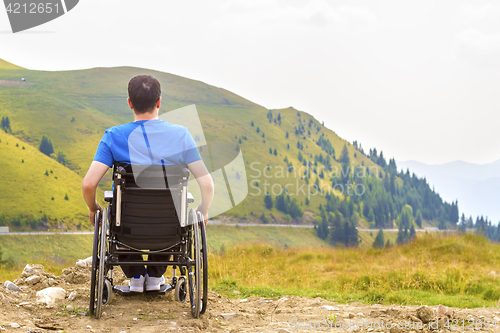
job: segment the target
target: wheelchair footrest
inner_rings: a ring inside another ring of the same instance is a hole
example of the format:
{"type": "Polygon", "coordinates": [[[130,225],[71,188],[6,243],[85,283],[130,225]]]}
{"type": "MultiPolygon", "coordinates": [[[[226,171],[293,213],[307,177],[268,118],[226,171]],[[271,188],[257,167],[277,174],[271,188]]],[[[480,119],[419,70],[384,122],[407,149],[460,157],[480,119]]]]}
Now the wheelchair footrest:
{"type": "Polygon", "coordinates": [[[174,289],[170,284],[164,284],[166,285],[162,285],[159,291],[146,291],[146,289],[143,293],[131,292],[130,290],[130,286],[114,286],[112,290],[122,296],[128,296],[145,294],[150,295],[164,295],[168,292],[174,289]]]}

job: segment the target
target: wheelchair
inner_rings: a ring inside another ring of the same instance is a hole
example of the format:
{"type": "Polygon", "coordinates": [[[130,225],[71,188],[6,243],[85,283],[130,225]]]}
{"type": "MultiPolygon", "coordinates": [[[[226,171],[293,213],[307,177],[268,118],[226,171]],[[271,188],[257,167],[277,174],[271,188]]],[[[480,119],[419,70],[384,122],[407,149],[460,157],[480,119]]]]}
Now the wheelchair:
{"type": "Polygon", "coordinates": [[[140,186],[134,176],[132,165],[115,163],[113,170],[113,191],[105,191],[105,201],[109,203],[108,207],[102,209],[102,214],[96,214],[92,260],[89,313],[97,319],[101,317],[103,307],[111,302],[114,292],[123,296],[138,295],[130,291],[130,286],[118,286],[113,283],[113,266],[128,266],[151,265],[173,266],[172,282],[161,286],[159,291],[143,291],[149,295],[164,295],[170,291],[174,291],[176,301],[184,303],[189,294],[190,307],[193,317],[198,318],[206,311],[208,298],[207,249],[206,233],[202,214],[192,209],[188,210],[188,204],[194,201],[192,195],[186,191],[190,174],[187,166],[148,166],[140,175],[140,186]],[[142,261],[143,255],[161,255],[166,261],[142,261]],[[141,260],[120,261],[120,255],[141,255],[141,260]]]}

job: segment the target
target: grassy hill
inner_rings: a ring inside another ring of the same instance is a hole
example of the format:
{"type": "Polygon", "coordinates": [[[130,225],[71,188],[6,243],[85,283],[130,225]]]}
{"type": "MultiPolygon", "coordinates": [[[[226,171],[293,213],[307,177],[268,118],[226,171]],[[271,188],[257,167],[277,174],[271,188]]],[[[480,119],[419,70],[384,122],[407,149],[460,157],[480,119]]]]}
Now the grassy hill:
{"type": "Polygon", "coordinates": [[[0,69],[23,69],[22,67],[15,65],[2,59],[0,59],[0,69]]]}
{"type": "Polygon", "coordinates": [[[78,226],[86,222],[86,216],[88,212],[84,209],[84,203],[81,193],[81,177],[51,158],[43,154],[39,150],[11,135],[0,131],[0,171],[0,181],[2,185],[2,191],[0,191],[0,224],[3,216],[16,216],[14,227],[21,228],[30,228],[30,223],[35,222],[35,226],[39,225],[45,228],[56,227],[65,224],[69,227],[78,226]]]}
{"type": "MultiPolygon", "coordinates": [[[[207,142],[231,142],[238,145],[242,151],[249,183],[249,196],[236,207],[224,214],[228,216],[258,220],[264,212],[271,222],[291,222],[291,217],[274,207],[268,211],[264,207],[264,197],[266,190],[274,194],[287,185],[289,192],[293,190],[297,205],[304,213],[300,221],[309,223],[320,216],[320,205],[327,205],[324,195],[309,195],[300,193],[300,188],[310,189],[314,182],[321,180],[322,190],[334,192],[337,198],[344,200],[344,194],[338,190],[332,191],[332,182],[327,175],[323,180],[313,169],[308,180],[300,168],[306,159],[311,164],[321,165],[316,160],[319,155],[329,156],[332,168],[340,169],[341,150],[346,146],[351,167],[362,166],[371,170],[380,183],[386,174],[386,170],[378,165],[355,147],[341,138],[307,113],[290,108],[277,110],[269,110],[221,88],[167,73],[130,67],[104,68],[70,71],[50,72],[24,69],[2,61],[0,65],[0,82],[19,82],[21,78],[27,79],[25,84],[0,84],[0,117],[9,117],[12,133],[22,144],[37,149],[44,134],[52,140],[56,155],[59,150],[67,155],[69,168],[76,178],[67,185],[75,188],[70,197],[72,201],[80,187],[75,184],[85,173],[94,155],[96,147],[106,128],[134,120],[126,102],[128,80],[138,74],[152,74],[161,82],[163,103],[160,113],[192,104],[196,104],[207,142]],[[318,143],[322,140],[327,141],[331,148],[328,154],[318,143]],[[285,173],[288,167],[293,167],[292,173],[285,173]],[[265,189],[266,182],[272,185],[265,189]]],[[[26,209],[14,197],[6,196],[2,213],[9,217],[27,213],[26,209]]],[[[77,209],[53,208],[51,217],[60,219],[86,210],[83,201],[79,199],[77,209]]],[[[359,218],[356,223],[362,226],[368,226],[368,222],[362,213],[363,203],[356,202],[359,218]]],[[[24,180],[8,171],[4,177],[17,177],[18,186],[25,189],[30,179],[24,180]]],[[[107,189],[111,186],[109,171],[101,183],[101,189],[107,189]]],[[[384,211],[384,218],[391,223],[397,218],[384,211]]],[[[35,196],[26,203],[37,207],[35,196]]],[[[394,182],[399,186],[403,186],[403,181],[397,176],[394,182]]],[[[49,207],[37,210],[48,214],[49,207]]],[[[235,177],[234,172],[228,171],[228,178],[235,177]]],[[[44,195],[52,191],[48,188],[44,188],[44,195]]],[[[395,207],[400,210],[403,204],[397,203],[395,207]]]]}

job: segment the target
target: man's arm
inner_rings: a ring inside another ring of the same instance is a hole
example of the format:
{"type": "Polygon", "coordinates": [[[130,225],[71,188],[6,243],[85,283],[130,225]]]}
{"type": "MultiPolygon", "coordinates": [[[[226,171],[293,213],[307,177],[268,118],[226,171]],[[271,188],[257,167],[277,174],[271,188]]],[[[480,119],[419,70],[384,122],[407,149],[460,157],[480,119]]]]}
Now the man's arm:
{"type": "Polygon", "coordinates": [[[93,161],[90,166],[88,171],[82,182],[82,191],[84,199],[89,209],[89,219],[93,227],[95,223],[95,215],[98,210],[102,210],[96,200],[96,190],[99,183],[102,178],[109,168],[107,165],[97,161],[93,161]]]}
{"type": "Polygon", "coordinates": [[[196,179],[200,187],[201,193],[201,200],[197,208],[204,216],[204,222],[206,226],[208,219],[208,210],[212,202],[214,195],[214,185],[213,180],[204,163],[202,160],[198,160],[187,165],[190,171],[196,179]]]}

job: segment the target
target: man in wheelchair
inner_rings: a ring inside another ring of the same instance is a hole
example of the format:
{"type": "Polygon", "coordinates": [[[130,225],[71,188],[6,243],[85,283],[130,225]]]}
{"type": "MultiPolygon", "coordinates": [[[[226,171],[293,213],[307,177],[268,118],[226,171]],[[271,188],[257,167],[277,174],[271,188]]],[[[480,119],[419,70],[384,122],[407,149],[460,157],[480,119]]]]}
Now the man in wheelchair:
{"type": "MultiPolygon", "coordinates": [[[[83,196],[89,209],[89,220],[94,227],[97,212],[103,211],[96,199],[96,190],[99,182],[109,168],[119,165],[133,165],[135,161],[142,160],[148,164],[164,166],[186,165],[198,182],[201,192],[201,200],[196,210],[202,214],[205,226],[208,219],[208,210],[214,195],[214,187],[212,178],[200,156],[194,140],[186,127],[169,123],[159,119],[158,114],[161,103],[161,89],[159,81],[151,75],[140,75],[131,79],[128,86],[128,105],[133,110],[134,122],[112,127],[106,130],[97,148],[95,156],[83,181],[82,188],[83,196]],[[147,144],[147,148],[130,147],[130,135],[136,133],[142,129],[147,144]],[[150,145],[146,133],[161,136],[161,140],[150,145]],[[154,161],[153,156],[164,156],[161,160],[154,161]],[[132,162],[130,154],[134,154],[132,162]]],[[[167,266],[159,265],[134,265],[121,265],[123,272],[130,280],[130,292],[143,292],[145,285],[147,291],[157,291],[164,282],[163,276],[167,266]]],[[[118,259],[125,262],[142,258],[139,254],[128,255],[120,254],[118,259]]],[[[165,255],[149,253],[148,260],[158,263],[165,255]]]]}

